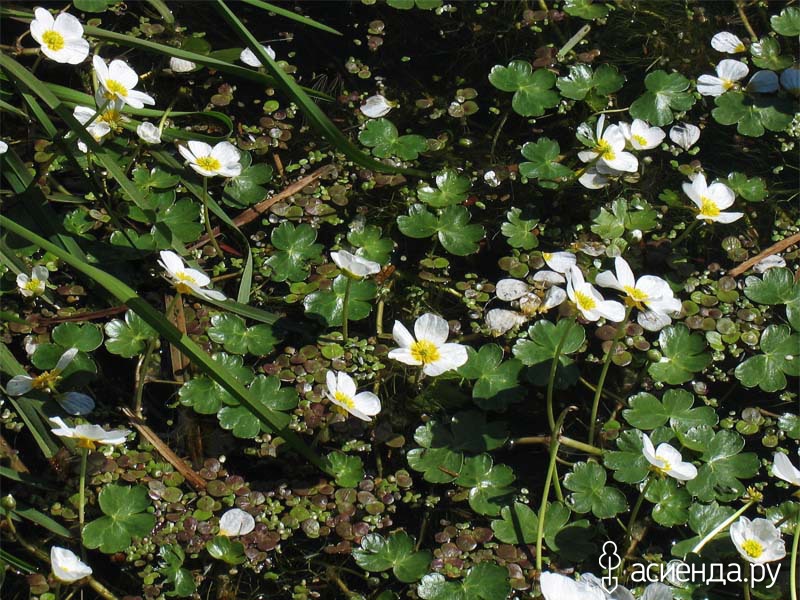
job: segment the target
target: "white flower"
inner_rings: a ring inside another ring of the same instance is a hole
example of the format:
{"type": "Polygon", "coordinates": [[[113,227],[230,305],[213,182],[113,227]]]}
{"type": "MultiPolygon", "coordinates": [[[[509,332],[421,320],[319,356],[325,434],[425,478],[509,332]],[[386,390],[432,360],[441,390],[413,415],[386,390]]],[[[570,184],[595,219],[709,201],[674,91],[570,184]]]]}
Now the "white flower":
{"type": "Polygon", "coordinates": [[[170,69],[175,73],[183,73],[190,72],[196,69],[197,67],[196,63],[188,60],[172,57],[169,62],[170,69]]]}
{"type": "Polygon", "coordinates": [[[523,324],[533,316],[540,313],[544,313],[562,303],[566,298],[566,292],[554,284],[565,282],[564,277],[552,271],[540,271],[533,277],[539,288],[544,289],[543,296],[526,283],[515,279],[501,279],[496,286],[496,295],[498,299],[510,302],[518,302],[520,312],[504,309],[492,309],[487,312],[485,318],[486,323],[494,336],[500,336],[515,327],[523,324]]]}
{"type": "Polygon", "coordinates": [[[245,511],[238,508],[234,508],[225,512],[219,520],[219,535],[227,537],[231,537],[245,535],[253,531],[255,527],[255,521],[254,517],[245,511]]]}
{"type": "Polygon", "coordinates": [[[770,70],[759,70],[751,77],[747,85],[747,91],[766,94],[776,92],[779,88],[779,80],[777,74],[770,70]]]}
{"type": "Polygon", "coordinates": [[[240,154],[234,145],[226,141],[217,143],[213,148],[208,143],[197,141],[189,141],[186,146],[182,145],[178,147],[180,154],[188,161],[191,168],[202,176],[209,177],[217,176],[230,177],[235,177],[241,174],[240,154]]]}
{"type": "Polygon", "coordinates": [[[711,46],[717,51],[730,54],[734,54],[746,51],[745,45],[739,37],[729,32],[723,31],[714,35],[711,41],[711,46]]]}
{"type": "Polygon", "coordinates": [[[45,290],[47,281],[49,277],[49,272],[46,267],[40,265],[33,267],[31,277],[23,273],[18,274],[16,278],[17,286],[23,296],[28,297],[41,295],[45,290]]]}
{"type": "Polygon", "coordinates": [[[669,134],[670,139],[676,144],[685,150],[689,150],[698,140],[700,136],[700,129],[694,125],[686,123],[679,123],[671,128],[669,134]]]}
{"type": "Polygon", "coordinates": [[[369,260],[346,251],[340,251],[336,252],[331,252],[331,257],[336,265],[349,276],[356,279],[361,279],[370,275],[376,274],[381,271],[381,267],[379,263],[369,260]]]}
{"type": "Polygon", "coordinates": [[[601,316],[613,322],[621,322],[625,316],[625,308],[620,302],[605,300],[602,296],[592,285],[585,281],[581,270],[576,266],[571,266],[570,275],[567,280],[567,295],[574,303],[583,316],[590,321],[597,321],[601,316]]]}
{"type": "Polygon", "coordinates": [[[80,560],[76,554],[69,550],[58,546],[52,546],[50,553],[50,560],[53,574],[60,582],[71,583],[77,581],[92,574],[92,569],[80,560]]]}
{"type": "Polygon", "coordinates": [[[43,8],[37,7],[34,12],[35,18],[30,24],[31,35],[36,42],[40,44],[42,53],[49,58],[59,63],[78,64],[84,61],[89,53],[89,42],[83,38],[84,29],[79,20],[69,13],[61,13],[55,19],[50,12],[43,8]]]}
{"type": "Polygon", "coordinates": [[[733,204],[735,196],[734,192],[726,185],[718,182],[708,186],[704,174],[698,173],[691,183],[683,183],[682,188],[684,192],[694,203],[699,208],[699,213],[696,218],[710,222],[714,221],[724,223],[734,222],[744,215],[740,212],[721,212],[733,204]]]}
{"type": "Polygon", "coordinates": [[[127,429],[122,429],[107,431],[98,425],[88,424],[82,424],[74,427],[70,427],[59,417],[55,417],[48,420],[57,427],[51,429],[52,433],[61,437],[76,439],[79,447],[91,449],[95,449],[97,445],[116,445],[123,444],[127,435],[132,432],[127,429]]]}
{"type": "Polygon", "coordinates": [[[204,273],[198,270],[186,267],[183,261],[178,255],[171,251],[161,251],[159,263],[165,270],[167,275],[172,281],[174,286],[179,293],[192,293],[200,297],[215,300],[225,300],[225,294],[214,290],[206,289],[210,282],[210,278],[204,273]]]}
{"type": "Polygon", "coordinates": [[[540,577],[541,590],[545,600],[607,600],[607,594],[600,588],[586,581],[577,581],[573,579],[559,574],[548,572],[543,572],[540,577]]]}
{"type": "Polygon", "coordinates": [[[579,183],[588,189],[601,189],[609,185],[610,180],[606,174],[602,174],[597,170],[595,166],[589,166],[579,178],[579,183]]]}
{"type": "Polygon", "coordinates": [[[657,147],[662,141],[666,135],[662,129],[658,127],[652,127],[646,122],[640,119],[635,119],[632,124],[621,122],[619,127],[625,138],[635,150],[647,150],[657,147]]]}
{"type": "Polygon", "coordinates": [[[70,348],[63,353],[59,359],[55,367],[49,371],[45,371],[37,377],[31,377],[27,375],[17,375],[11,378],[6,385],[6,389],[9,395],[14,396],[20,396],[32,390],[39,390],[51,392],[54,391],[63,371],[68,367],[78,353],[78,349],[74,348],[70,348]]]}
{"type": "Polygon", "coordinates": [[[465,346],[455,343],[445,343],[449,333],[449,327],[446,320],[439,316],[430,313],[426,313],[417,319],[414,325],[415,338],[399,321],[395,321],[393,329],[393,337],[400,347],[389,352],[388,357],[410,365],[421,365],[425,374],[431,376],[437,376],[447,371],[456,369],[466,363],[468,356],[465,346]]]}
{"type": "Polygon", "coordinates": [[[784,70],[781,74],[780,79],[780,83],[785,90],[796,96],[800,95],[800,66],[794,66],[784,70]]]}
{"type": "Polygon", "coordinates": [[[329,370],[326,375],[327,396],[333,403],[359,419],[366,421],[371,421],[373,416],[378,414],[381,409],[380,400],[376,395],[370,392],[357,393],[356,383],[347,373],[341,372],[337,373],[329,370]]]}
{"type": "Polygon", "coordinates": [[[377,94],[366,99],[359,109],[364,115],[370,118],[377,118],[382,117],[389,113],[392,108],[392,106],[383,95],[377,94]]]}
{"type": "Polygon", "coordinates": [[[779,531],[771,521],[759,517],[751,522],[747,517],[741,516],[739,520],[730,526],[730,537],[742,557],[749,562],[760,564],[783,559],[786,555],[785,544],[779,531]]]}
{"type": "Polygon", "coordinates": [[[597,285],[618,290],[626,294],[625,304],[636,307],[641,311],[639,322],[644,328],[653,331],[660,330],[671,322],[671,315],[681,311],[681,303],[674,295],[668,283],[657,276],[645,275],[636,280],[632,271],[626,260],[620,256],[615,258],[615,267],[616,275],[609,271],[605,271],[599,274],[595,281],[597,285]]]}
{"type": "Polygon", "coordinates": [[[157,144],[161,143],[161,133],[158,127],[152,123],[146,121],[138,125],[136,131],[140,139],[146,143],[151,144],[157,144]]]}
{"type": "Polygon", "coordinates": [[[757,273],[761,274],[772,268],[781,268],[786,266],[786,261],[780,255],[772,255],[766,257],[754,265],[753,270],[757,273]]]}
{"type": "Polygon", "coordinates": [[[780,452],[775,452],[774,457],[773,469],[772,471],[773,475],[793,485],[800,486],[800,469],[796,468],[791,462],[788,456],[780,452]]]}
{"type": "MultiPolygon", "coordinates": [[[[257,68],[263,66],[258,58],[253,51],[246,47],[240,54],[240,60],[249,66],[257,68]]],[[[275,60],[276,55],[270,46],[262,46],[263,49],[271,59],[275,60]]]]}
{"type": "Polygon", "coordinates": [[[686,481],[694,479],[698,473],[696,467],[688,462],[684,462],[679,451],[667,443],[661,443],[656,450],[648,434],[642,436],[643,448],[643,454],[647,461],[652,465],[661,473],[672,477],[679,481],[686,481]]]}
{"type": "Polygon", "coordinates": [[[93,58],[93,65],[99,82],[102,87],[103,97],[107,100],[119,100],[132,107],[142,109],[144,104],[155,105],[155,100],[148,94],[132,89],[138,84],[138,74],[122,60],[114,60],[108,65],[97,54],[93,58]]]}
{"type": "Polygon", "coordinates": [[[638,160],[633,154],[624,151],[626,143],[624,135],[618,125],[612,125],[603,130],[605,122],[605,115],[601,115],[597,122],[596,130],[595,145],[591,150],[582,151],[577,154],[580,160],[587,163],[597,159],[597,169],[602,173],[602,167],[607,167],[613,171],[634,172],[638,169],[638,160]]]}
{"type": "Polygon", "coordinates": [[[577,259],[573,253],[562,251],[549,253],[547,252],[542,252],[542,257],[549,268],[558,273],[564,274],[569,272],[570,268],[576,265],[577,259]]]}
{"type": "Polygon", "coordinates": [[[8,144],[0,139],[0,154],[5,154],[8,150],[8,144]]]}
{"type": "Polygon", "coordinates": [[[749,72],[748,66],[739,61],[731,59],[723,59],[716,67],[717,76],[707,75],[701,75],[697,80],[697,90],[701,95],[714,96],[719,96],[724,93],[735,87],[737,82],[744,78],[749,72]]]}
{"type": "MultiPolygon", "coordinates": [[[[117,132],[122,129],[122,124],[129,120],[121,113],[124,103],[118,100],[113,100],[106,105],[102,113],[98,114],[97,109],[84,106],[76,106],[73,111],[74,118],[79,121],[82,125],[86,125],[87,132],[98,142],[104,137],[112,132],[117,132]]],[[[101,100],[101,105],[105,104],[105,100],[101,100]]]]}

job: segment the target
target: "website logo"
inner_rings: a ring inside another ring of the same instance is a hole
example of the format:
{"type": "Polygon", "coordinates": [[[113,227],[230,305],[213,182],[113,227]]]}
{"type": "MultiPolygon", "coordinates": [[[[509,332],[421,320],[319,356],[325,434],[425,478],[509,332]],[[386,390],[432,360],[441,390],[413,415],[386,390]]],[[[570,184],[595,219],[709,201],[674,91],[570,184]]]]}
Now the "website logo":
{"type": "Polygon", "coordinates": [[[621,563],[621,558],[618,553],[618,549],[616,543],[612,541],[606,541],[603,546],[603,554],[599,557],[598,561],[601,568],[605,574],[601,578],[601,582],[604,589],[607,593],[612,594],[618,586],[618,578],[616,575],[616,571],[619,567],[621,563]]]}

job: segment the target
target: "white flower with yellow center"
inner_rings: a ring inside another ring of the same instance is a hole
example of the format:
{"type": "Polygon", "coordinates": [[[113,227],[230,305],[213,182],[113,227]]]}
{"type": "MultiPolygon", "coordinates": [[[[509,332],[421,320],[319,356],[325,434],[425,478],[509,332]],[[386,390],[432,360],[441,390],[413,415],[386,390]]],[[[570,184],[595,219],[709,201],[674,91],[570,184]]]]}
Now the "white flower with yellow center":
{"type": "Polygon", "coordinates": [[[641,326],[650,331],[657,331],[670,324],[672,315],[681,311],[681,303],[674,295],[668,283],[664,280],[656,276],[646,275],[636,279],[627,261],[621,257],[615,257],[615,273],[605,271],[599,274],[595,281],[597,285],[618,290],[625,294],[625,304],[639,309],[638,321],[641,326]]]}
{"type": "Polygon", "coordinates": [[[604,130],[605,120],[605,115],[601,115],[597,122],[595,141],[595,146],[590,150],[582,151],[577,154],[582,162],[587,163],[595,160],[599,172],[603,172],[602,167],[621,172],[636,172],[638,168],[638,160],[633,154],[624,151],[626,143],[625,137],[618,125],[611,125],[604,130]]]}
{"type": "Polygon", "coordinates": [[[219,520],[219,535],[227,537],[232,537],[245,535],[253,531],[255,527],[255,520],[253,516],[241,509],[237,508],[233,508],[225,512],[219,520]]]}
{"type": "Polygon", "coordinates": [[[84,106],[76,106],[73,111],[73,115],[81,124],[86,126],[86,129],[95,140],[99,142],[105,136],[113,132],[118,133],[122,128],[122,124],[129,120],[120,112],[125,104],[118,100],[114,100],[109,103],[104,108],[102,113],[98,114],[97,109],[84,106]]]}
{"type": "Polygon", "coordinates": [[[713,48],[719,52],[733,54],[744,52],[747,49],[741,39],[736,35],[726,31],[715,34],[712,38],[711,43],[712,48],[713,48]]]}
{"type": "Polygon", "coordinates": [[[83,38],[84,29],[79,20],[71,14],[63,13],[54,18],[50,12],[43,8],[37,7],[34,12],[35,18],[30,24],[30,33],[34,40],[40,44],[42,53],[49,58],[59,63],[78,64],[84,61],[88,55],[90,49],[89,42],[83,38]]]}
{"type": "Polygon", "coordinates": [[[569,273],[566,292],[568,297],[576,306],[583,317],[590,321],[596,321],[602,317],[614,322],[621,322],[625,316],[625,308],[620,302],[606,300],[590,283],[586,282],[580,269],[576,266],[572,266],[569,273]]]}
{"type": "Polygon", "coordinates": [[[92,569],[86,564],[81,561],[76,554],[65,548],[53,546],[50,552],[50,559],[52,571],[55,578],[60,581],[66,583],[71,583],[79,580],[92,574],[92,569]]]}
{"type": "Polygon", "coordinates": [[[122,429],[107,431],[98,425],[88,424],[81,424],[70,428],[60,417],[55,417],[48,420],[57,427],[51,429],[52,433],[60,437],[75,439],[79,447],[93,450],[99,445],[118,445],[123,444],[126,440],[126,436],[132,432],[127,429],[122,429]]]}
{"type": "Polygon", "coordinates": [[[722,212],[733,204],[735,196],[734,192],[725,184],[718,182],[708,186],[704,174],[699,173],[691,183],[686,182],[681,186],[684,192],[698,208],[699,212],[696,218],[708,222],[732,223],[742,217],[744,213],[738,212],[722,212]]]}
{"type": "Polygon", "coordinates": [[[448,322],[440,316],[430,313],[426,313],[417,319],[414,325],[414,337],[400,321],[395,321],[393,329],[393,337],[400,347],[389,352],[388,357],[406,364],[417,366],[422,366],[423,373],[430,376],[437,376],[447,371],[456,369],[467,362],[468,356],[466,347],[456,343],[446,343],[449,332],[448,322]]]}
{"type": "Polygon", "coordinates": [[[770,520],[759,518],[750,521],[747,517],[741,516],[739,520],[730,526],[730,537],[742,557],[749,562],[760,564],[781,560],[786,556],[785,544],[780,532],[770,520]]]}
{"type": "Polygon", "coordinates": [[[26,297],[37,296],[44,293],[49,276],[49,272],[46,267],[39,265],[33,268],[30,276],[23,273],[18,274],[16,278],[17,287],[22,295],[26,297]]]}
{"type": "MultiPolygon", "coordinates": [[[[259,59],[250,48],[245,48],[240,54],[240,60],[249,66],[257,68],[263,66],[259,59]]],[[[262,48],[269,57],[274,61],[276,57],[275,51],[269,46],[262,46],[262,48]]]]}
{"type": "Polygon", "coordinates": [[[748,66],[739,61],[731,59],[723,59],[716,67],[717,76],[707,75],[701,75],[697,80],[697,90],[701,95],[712,96],[719,96],[737,86],[737,82],[746,77],[749,71],[748,66]]]}
{"type": "Polygon", "coordinates": [[[161,132],[159,127],[148,121],[145,121],[138,125],[136,131],[139,138],[146,143],[151,144],[157,144],[161,143],[161,132]]]}
{"type": "Polygon", "coordinates": [[[108,65],[96,54],[93,58],[93,66],[102,90],[98,90],[106,101],[120,100],[134,108],[142,109],[145,104],[154,105],[156,101],[147,94],[133,89],[137,84],[139,78],[135,71],[122,60],[114,60],[108,65]]]}
{"type": "Polygon", "coordinates": [[[699,139],[700,135],[700,129],[694,125],[686,123],[679,123],[671,128],[669,132],[669,136],[672,141],[683,149],[688,151],[699,139]]]}
{"type": "Polygon", "coordinates": [[[679,481],[688,481],[693,479],[697,476],[698,472],[695,466],[688,462],[683,461],[682,457],[679,451],[667,443],[662,443],[656,449],[648,435],[642,435],[643,449],[643,454],[649,463],[654,466],[657,472],[674,478],[679,481]]]}
{"type": "Polygon", "coordinates": [[[371,421],[373,416],[377,415],[381,409],[380,400],[376,395],[370,392],[357,393],[357,387],[355,381],[347,373],[330,371],[326,373],[327,396],[331,402],[352,415],[364,421],[371,421]]]}
{"type": "Polygon", "coordinates": [[[168,277],[172,282],[175,288],[179,293],[196,295],[202,298],[207,298],[220,301],[225,300],[226,296],[222,293],[214,290],[205,289],[210,283],[210,279],[206,274],[201,271],[187,267],[179,256],[171,251],[161,251],[159,263],[164,269],[168,277]]]}
{"type": "Polygon", "coordinates": [[[632,148],[639,150],[647,150],[655,148],[662,142],[666,135],[664,131],[659,127],[651,126],[645,121],[640,119],[635,119],[632,124],[621,122],[619,127],[623,135],[632,148]]]}
{"type": "Polygon", "coordinates": [[[336,252],[331,252],[331,257],[335,264],[350,277],[356,279],[362,279],[371,275],[377,274],[381,271],[381,267],[379,263],[364,258],[343,250],[336,252]]]}
{"type": "Polygon", "coordinates": [[[33,390],[47,392],[55,392],[57,384],[61,377],[61,373],[66,370],[78,353],[78,349],[74,348],[70,348],[63,353],[53,369],[46,371],[35,377],[27,375],[17,375],[11,378],[6,385],[6,389],[9,395],[14,396],[19,396],[27,393],[33,390]]]}
{"type": "Polygon", "coordinates": [[[188,161],[191,168],[199,174],[205,177],[221,176],[226,177],[235,177],[241,174],[242,168],[240,161],[240,154],[234,145],[227,141],[219,142],[213,147],[206,143],[198,141],[189,141],[186,146],[182,145],[178,147],[180,154],[188,161]]]}
{"type": "Polygon", "coordinates": [[[788,456],[780,452],[776,452],[774,455],[774,459],[772,473],[775,476],[795,486],[800,486],[800,470],[794,466],[788,456]]]}

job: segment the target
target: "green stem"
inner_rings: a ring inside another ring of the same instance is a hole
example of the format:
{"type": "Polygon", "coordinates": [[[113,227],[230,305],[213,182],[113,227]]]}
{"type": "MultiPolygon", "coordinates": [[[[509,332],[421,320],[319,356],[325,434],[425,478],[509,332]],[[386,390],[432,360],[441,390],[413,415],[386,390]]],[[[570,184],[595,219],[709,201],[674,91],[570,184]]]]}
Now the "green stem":
{"type": "MultiPolygon", "coordinates": [[[[81,537],[84,526],[85,520],[85,489],[87,465],[88,453],[89,448],[83,447],[81,449],[81,459],[79,481],[79,530],[81,537]]],[[[82,553],[84,553],[83,545],[82,547],[82,553]]]]}
{"type": "Polygon", "coordinates": [[[208,178],[203,176],[203,195],[202,199],[203,205],[203,213],[204,223],[207,235],[215,251],[216,256],[221,259],[223,258],[223,254],[217,242],[212,230],[208,205],[208,178]]]}
{"type": "Polygon", "coordinates": [[[637,500],[631,513],[628,525],[626,529],[629,540],[632,539],[632,529],[633,527],[644,500],[646,492],[652,483],[654,478],[648,476],[647,480],[644,484],[637,500]]]}
{"type": "Polygon", "coordinates": [[[347,276],[342,313],[342,332],[344,341],[347,342],[349,338],[348,324],[349,314],[349,304],[352,281],[351,277],[347,276]]]}
{"type": "Polygon", "coordinates": [[[548,423],[552,434],[555,438],[555,425],[553,401],[553,396],[555,379],[562,349],[571,330],[574,322],[569,322],[556,347],[550,370],[547,389],[546,404],[548,423]]]}
{"type": "MultiPolygon", "coordinates": [[[[147,370],[149,361],[156,344],[157,339],[151,339],[148,343],[145,352],[137,366],[136,377],[136,388],[134,406],[134,413],[137,417],[142,418],[141,412],[144,387],[147,379],[147,370]]],[[[175,297],[174,295],[173,302],[175,297]]]]}
{"type": "Polygon", "coordinates": [[[744,595],[744,600],[751,600],[750,589],[748,583],[745,582],[743,585],[744,595]]]}
{"type": "Polygon", "coordinates": [[[800,545],[800,515],[797,516],[797,522],[793,534],[793,540],[790,563],[790,582],[791,600],[798,600],[798,588],[799,588],[797,576],[798,570],[798,562],[800,558],[798,555],[798,548],[800,545]]]}
{"type": "Polygon", "coordinates": [[[596,423],[600,400],[603,392],[604,385],[610,366],[612,357],[618,340],[624,331],[631,313],[633,307],[628,307],[624,318],[618,327],[611,344],[608,349],[604,358],[604,362],[593,400],[590,419],[588,445],[594,445],[596,423]]]}
{"type": "Polygon", "coordinates": [[[544,534],[544,527],[550,486],[556,471],[556,462],[559,445],[559,437],[557,432],[560,431],[567,414],[576,409],[573,407],[567,407],[560,415],[553,429],[554,433],[551,440],[549,449],[550,459],[542,494],[542,500],[538,517],[536,548],[536,569],[541,572],[542,568],[542,545],[544,534]]]}
{"type": "MultiPolygon", "coordinates": [[[[603,450],[594,446],[591,446],[583,442],[564,436],[559,436],[559,444],[576,449],[593,455],[600,456],[603,454],[603,450]]],[[[513,445],[540,444],[549,444],[551,441],[551,436],[529,436],[517,438],[513,440],[513,445]]]]}
{"type": "Polygon", "coordinates": [[[712,530],[692,548],[691,553],[699,554],[708,542],[739,518],[751,506],[757,502],[751,499],[740,509],[712,530]]]}
{"type": "Polygon", "coordinates": [[[678,236],[672,244],[673,247],[676,247],[691,233],[701,224],[701,220],[696,219],[686,227],[682,234],[678,236]]]}

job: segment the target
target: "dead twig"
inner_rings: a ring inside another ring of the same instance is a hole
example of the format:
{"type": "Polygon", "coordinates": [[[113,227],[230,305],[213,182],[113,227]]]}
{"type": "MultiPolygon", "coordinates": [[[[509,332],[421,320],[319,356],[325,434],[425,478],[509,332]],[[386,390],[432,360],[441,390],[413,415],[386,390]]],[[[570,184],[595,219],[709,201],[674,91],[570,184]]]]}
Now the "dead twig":
{"type": "Polygon", "coordinates": [[[800,243],[800,232],[774,244],[758,254],[742,263],[728,272],[728,276],[735,277],[743,273],[764,259],[770,256],[781,252],[792,245],[800,243]]]}

